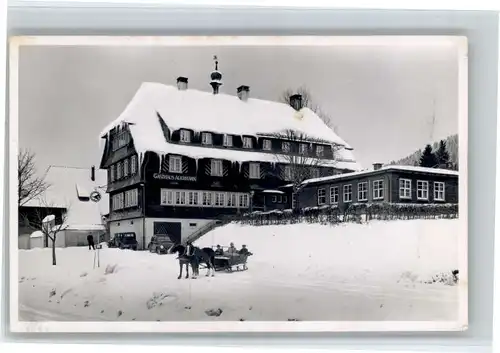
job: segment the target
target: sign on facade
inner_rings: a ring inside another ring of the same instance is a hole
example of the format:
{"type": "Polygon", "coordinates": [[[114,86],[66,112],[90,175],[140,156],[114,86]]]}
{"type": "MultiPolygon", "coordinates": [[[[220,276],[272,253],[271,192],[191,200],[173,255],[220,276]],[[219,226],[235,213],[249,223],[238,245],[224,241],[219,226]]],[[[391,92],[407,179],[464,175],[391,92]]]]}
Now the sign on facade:
{"type": "Polygon", "coordinates": [[[152,175],[154,179],[168,180],[179,181],[189,181],[196,182],[197,178],[194,176],[190,176],[176,175],[164,174],[156,173],[152,175]]]}

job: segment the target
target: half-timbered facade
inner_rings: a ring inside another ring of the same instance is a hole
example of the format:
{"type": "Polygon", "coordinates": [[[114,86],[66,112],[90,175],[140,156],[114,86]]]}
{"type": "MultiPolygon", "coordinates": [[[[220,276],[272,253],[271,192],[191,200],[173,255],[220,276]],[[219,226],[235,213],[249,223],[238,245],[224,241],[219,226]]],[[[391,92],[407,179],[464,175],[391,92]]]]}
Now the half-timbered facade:
{"type": "Polygon", "coordinates": [[[119,118],[106,127],[101,134],[103,142],[103,153],[100,167],[108,170],[108,192],[110,196],[110,232],[134,231],[137,235],[140,246],[145,247],[153,235],[167,232],[176,241],[180,241],[223,215],[234,214],[271,207],[281,208],[290,202],[279,188],[289,182],[294,170],[287,156],[296,155],[321,161],[310,168],[308,177],[318,177],[359,170],[350,146],[338,136],[312,111],[302,106],[300,95],[291,96],[291,105],[249,98],[249,86],[239,86],[235,96],[219,93],[222,76],[217,69],[211,74],[212,93],[188,89],[186,77],[177,78],[177,87],[154,83],[144,83],[119,118]],[[286,133],[291,131],[307,138],[299,140],[288,138],[286,133]],[[273,194],[277,196],[275,203],[270,202],[273,194]]]}

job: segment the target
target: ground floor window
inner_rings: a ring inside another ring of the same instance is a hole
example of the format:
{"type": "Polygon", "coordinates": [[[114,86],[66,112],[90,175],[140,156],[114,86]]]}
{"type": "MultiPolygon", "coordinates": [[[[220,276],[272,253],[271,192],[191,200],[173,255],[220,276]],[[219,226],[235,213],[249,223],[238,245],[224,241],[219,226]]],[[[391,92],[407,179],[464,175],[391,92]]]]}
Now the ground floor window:
{"type": "Polygon", "coordinates": [[[443,182],[434,182],[434,199],[438,201],[445,201],[445,183],[443,182]]]}
{"type": "Polygon", "coordinates": [[[337,204],[339,201],[339,187],[330,187],[330,204],[337,204]]]}
{"type": "Polygon", "coordinates": [[[344,185],[343,190],[343,201],[346,202],[352,202],[352,185],[350,184],[348,185],[344,185]]]}
{"type": "Polygon", "coordinates": [[[429,188],[428,181],[424,181],[418,180],[417,183],[417,199],[422,200],[428,200],[429,196],[429,188]]]}
{"type": "Polygon", "coordinates": [[[373,181],[373,199],[375,200],[379,200],[384,198],[384,184],[383,180],[377,180],[373,181]]]}
{"type": "Polygon", "coordinates": [[[358,201],[367,201],[368,197],[368,187],[367,182],[360,182],[362,183],[358,183],[358,201]]]}
{"type": "Polygon", "coordinates": [[[161,189],[160,205],[164,205],[200,207],[224,207],[237,208],[242,207],[247,208],[249,205],[249,195],[245,193],[212,191],[189,190],[171,189],[161,189]]]}
{"type": "Polygon", "coordinates": [[[409,179],[400,179],[399,182],[399,197],[402,199],[411,199],[411,180],[409,179]]]}
{"type": "Polygon", "coordinates": [[[318,205],[324,205],[326,202],[326,192],[324,188],[320,188],[319,190],[318,188],[318,201],[317,199],[318,205]]]}

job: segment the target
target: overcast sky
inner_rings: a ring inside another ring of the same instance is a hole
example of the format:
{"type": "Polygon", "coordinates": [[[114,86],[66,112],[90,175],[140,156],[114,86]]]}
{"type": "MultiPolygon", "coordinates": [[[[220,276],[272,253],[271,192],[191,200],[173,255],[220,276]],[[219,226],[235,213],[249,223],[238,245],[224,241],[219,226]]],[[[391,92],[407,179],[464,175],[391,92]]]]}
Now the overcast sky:
{"type": "Polygon", "coordinates": [[[453,46],[426,46],[406,46],[252,47],[56,47],[41,46],[23,47],[20,52],[19,130],[20,148],[29,148],[36,152],[40,170],[52,164],[85,167],[100,164],[99,131],[119,116],[143,81],[149,81],[175,85],[177,76],[188,76],[190,88],[211,91],[209,76],[213,68],[213,55],[218,55],[224,83],[220,92],[234,94],[239,85],[250,85],[252,97],[278,101],[283,89],[307,86],[316,102],[331,118],[338,129],[338,134],[354,148],[356,158],[366,169],[374,162],[386,162],[408,155],[428,143],[458,132],[457,51],[453,46]]]}

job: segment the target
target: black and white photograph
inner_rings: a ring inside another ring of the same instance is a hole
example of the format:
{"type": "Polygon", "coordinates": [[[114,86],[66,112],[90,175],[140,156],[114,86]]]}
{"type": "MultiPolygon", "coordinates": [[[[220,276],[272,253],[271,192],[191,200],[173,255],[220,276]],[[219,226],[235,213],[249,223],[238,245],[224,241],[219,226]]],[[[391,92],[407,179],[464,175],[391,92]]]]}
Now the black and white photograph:
{"type": "Polygon", "coordinates": [[[14,331],[92,332],[291,331],[459,331],[467,329],[467,39],[463,37],[429,36],[262,37],[14,37],[10,42],[9,87],[10,123],[10,258],[11,324],[14,331]]]}

